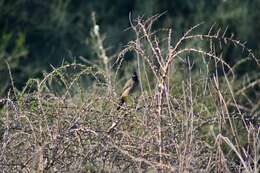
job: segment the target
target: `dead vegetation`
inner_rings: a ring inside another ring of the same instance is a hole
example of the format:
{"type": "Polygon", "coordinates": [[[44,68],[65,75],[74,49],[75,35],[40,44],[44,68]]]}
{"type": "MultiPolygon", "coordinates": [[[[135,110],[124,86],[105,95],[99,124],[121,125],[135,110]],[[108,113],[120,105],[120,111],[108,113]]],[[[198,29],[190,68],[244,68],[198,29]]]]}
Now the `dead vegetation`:
{"type": "MultiPolygon", "coordinates": [[[[259,85],[259,78],[237,88],[235,69],[223,60],[222,54],[218,55],[216,49],[230,43],[247,52],[248,60],[258,63],[257,59],[245,45],[231,36],[226,36],[226,31],[216,30],[213,26],[207,34],[192,34],[200,25],[193,27],[175,42],[172,29],[153,31],[152,25],[160,15],[156,15],[148,19],[138,18],[134,21],[130,20],[131,28],[136,35],[136,39],[131,41],[119,55],[113,65],[109,62],[102,45],[102,41],[97,42],[102,50],[100,56],[104,64],[103,69],[75,63],[64,65],[55,69],[41,80],[30,80],[24,90],[0,101],[5,105],[1,111],[1,124],[0,128],[1,138],[0,165],[2,172],[133,172],[250,172],[259,173],[260,146],[259,109],[259,101],[253,100],[246,96],[248,91],[259,85]],[[117,110],[119,93],[116,81],[118,71],[124,61],[124,54],[129,51],[135,52],[137,69],[141,80],[140,90],[136,95],[132,96],[129,102],[124,108],[117,110]],[[86,89],[82,88],[82,78],[90,77],[93,84],[86,89]],[[188,43],[195,40],[207,44],[198,46],[188,43]],[[198,70],[194,59],[198,59],[203,68],[198,70]],[[225,72],[220,77],[215,69],[219,67],[225,72]],[[161,32],[166,33],[166,37],[161,37],[161,32]],[[117,70],[113,73],[112,68],[117,70]]],[[[99,32],[94,30],[94,34],[100,40],[99,32]]],[[[94,29],[98,27],[94,23],[94,29]]]]}

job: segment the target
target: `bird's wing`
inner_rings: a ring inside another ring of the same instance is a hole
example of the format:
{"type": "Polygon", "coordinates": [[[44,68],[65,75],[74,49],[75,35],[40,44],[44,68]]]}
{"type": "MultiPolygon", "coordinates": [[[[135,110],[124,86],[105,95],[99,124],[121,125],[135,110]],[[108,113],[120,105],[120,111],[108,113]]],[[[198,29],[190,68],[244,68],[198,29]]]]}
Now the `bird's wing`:
{"type": "Polygon", "coordinates": [[[123,93],[127,88],[132,87],[130,86],[134,84],[133,83],[132,79],[129,79],[126,83],[123,88],[123,93]]]}

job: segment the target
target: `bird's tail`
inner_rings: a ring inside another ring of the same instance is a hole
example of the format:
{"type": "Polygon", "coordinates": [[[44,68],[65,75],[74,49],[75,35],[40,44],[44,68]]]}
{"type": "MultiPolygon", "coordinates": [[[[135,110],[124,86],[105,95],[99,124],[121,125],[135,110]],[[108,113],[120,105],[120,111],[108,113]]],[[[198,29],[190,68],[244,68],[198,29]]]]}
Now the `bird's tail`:
{"type": "Polygon", "coordinates": [[[125,101],[123,98],[121,98],[119,103],[117,109],[118,110],[121,108],[125,101]]]}

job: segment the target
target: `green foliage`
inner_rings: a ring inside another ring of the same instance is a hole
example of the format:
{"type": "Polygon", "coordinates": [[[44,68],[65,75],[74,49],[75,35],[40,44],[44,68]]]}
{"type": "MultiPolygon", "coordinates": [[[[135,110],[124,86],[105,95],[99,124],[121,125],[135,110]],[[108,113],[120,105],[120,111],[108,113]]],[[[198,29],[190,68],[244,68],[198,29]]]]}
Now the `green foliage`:
{"type": "MultiPolygon", "coordinates": [[[[207,32],[210,25],[216,22],[216,26],[229,27],[228,34],[233,33],[240,38],[248,41],[248,45],[255,50],[259,50],[259,34],[258,9],[260,5],[258,1],[243,1],[239,0],[229,1],[209,1],[201,0],[194,2],[189,0],[185,1],[166,1],[162,2],[157,0],[147,1],[131,0],[121,1],[117,0],[112,3],[109,1],[82,1],[62,0],[52,1],[48,0],[43,2],[36,0],[27,1],[21,0],[12,1],[0,0],[0,22],[2,39],[6,33],[14,41],[14,37],[24,39],[24,41],[20,40],[27,53],[27,58],[13,62],[22,67],[19,70],[19,75],[13,76],[16,85],[20,90],[30,77],[42,77],[42,72],[51,70],[51,66],[59,66],[64,61],[71,62],[76,60],[79,62],[86,63],[77,57],[81,56],[90,62],[94,62],[96,58],[95,49],[93,51],[93,39],[90,33],[92,24],[91,13],[97,11],[97,25],[100,26],[101,33],[105,33],[106,37],[103,41],[104,47],[109,49],[106,50],[107,56],[112,55],[134,35],[131,33],[123,30],[129,27],[128,15],[131,11],[133,16],[144,15],[148,16],[152,14],[159,13],[166,11],[167,15],[162,16],[155,28],[170,27],[173,23],[176,33],[181,33],[186,29],[198,23],[205,22],[206,24],[200,28],[201,32],[207,32]],[[91,41],[85,42],[86,39],[91,41]]],[[[245,57],[240,52],[231,48],[223,51],[227,57],[237,57],[226,59],[226,61],[234,64],[245,57]]],[[[251,61],[244,64],[244,68],[238,68],[239,75],[242,75],[249,70],[256,74],[257,68],[251,61]]],[[[130,53],[127,57],[131,61],[134,57],[130,53]]],[[[2,89],[1,96],[7,89],[2,89]]],[[[6,66],[2,61],[0,67],[6,66]]],[[[5,53],[1,51],[1,57],[5,53]]]]}
{"type": "MultiPolygon", "coordinates": [[[[21,74],[18,74],[22,71],[22,67],[18,65],[20,65],[21,60],[27,56],[27,50],[25,47],[25,35],[22,33],[20,33],[16,36],[10,33],[1,33],[0,40],[0,74],[1,72],[0,79],[0,95],[3,95],[11,86],[11,79],[13,76],[16,80],[21,74]]],[[[18,82],[22,82],[20,81],[18,80],[18,82]]]]}

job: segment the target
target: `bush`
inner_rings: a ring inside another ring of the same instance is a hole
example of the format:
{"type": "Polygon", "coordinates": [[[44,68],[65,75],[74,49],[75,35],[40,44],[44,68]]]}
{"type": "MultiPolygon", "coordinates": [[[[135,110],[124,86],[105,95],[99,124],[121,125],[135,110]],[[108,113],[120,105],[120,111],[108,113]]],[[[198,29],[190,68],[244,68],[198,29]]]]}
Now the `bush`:
{"type": "MultiPolygon", "coordinates": [[[[259,151],[260,147],[259,134],[259,105],[252,100],[245,100],[247,93],[259,84],[259,78],[246,85],[237,82],[234,68],[226,63],[221,56],[216,53],[214,48],[216,44],[224,46],[229,43],[238,46],[248,52],[249,60],[258,63],[255,57],[245,45],[231,37],[226,37],[225,32],[211,30],[206,34],[193,34],[199,25],[194,26],[189,30],[176,42],[172,41],[172,30],[168,29],[163,37],[164,31],[153,31],[152,24],[161,16],[157,15],[146,20],[138,18],[130,23],[136,36],[118,56],[115,62],[105,61],[107,57],[101,42],[98,42],[97,52],[102,52],[99,57],[103,66],[89,66],[75,63],[71,64],[65,64],[49,73],[41,80],[30,80],[22,92],[16,93],[16,101],[9,98],[1,100],[7,102],[1,112],[2,121],[1,130],[1,152],[0,163],[3,171],[10,172],[22,171],[75,172],[216,172],[257,172],[259,168],[259,151]],[[119,87],[116,78],[118,71],[124,62],[124,54],[129,51],[134,52],[140,81],[140,89],[129,101],[118,110],[119,87]],[[84,89],[82,82],[87,78],[92,81],[92,85],[84,89]],[[209,42],[209,46],[198,46],[200,42],[209,42]],[[197,44],[186,44],[196,40],[197,44]]],[[[97,40],[101,38],[96,31],[97,40]]],[[[94,28],[98,27],[94,22],[94,28]]]]}

